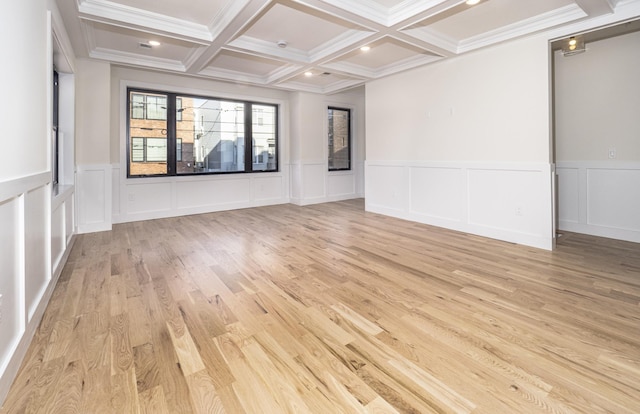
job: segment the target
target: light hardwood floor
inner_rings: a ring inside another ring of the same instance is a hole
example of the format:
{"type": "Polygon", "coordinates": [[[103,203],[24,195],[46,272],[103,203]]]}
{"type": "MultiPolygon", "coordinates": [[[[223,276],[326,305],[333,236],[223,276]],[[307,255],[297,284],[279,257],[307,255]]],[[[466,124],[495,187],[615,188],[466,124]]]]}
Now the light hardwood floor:
{"type": "Polygon", "coordinates": [[[464,234],[364,212],[362,200],[301,207],[285,205],[115,225],[113,231],[79,236],[20,371],[1,413],[326,413],[640,413],[640,245],[574,234],[560,236],[557,251],[550,252],[464,234]]]}

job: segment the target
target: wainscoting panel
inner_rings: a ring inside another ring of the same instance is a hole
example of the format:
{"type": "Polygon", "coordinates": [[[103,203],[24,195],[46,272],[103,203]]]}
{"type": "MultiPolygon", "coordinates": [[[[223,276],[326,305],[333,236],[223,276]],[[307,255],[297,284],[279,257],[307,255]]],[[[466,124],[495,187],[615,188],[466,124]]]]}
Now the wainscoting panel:
{"type": "Polygon", "coordinates": [[[74,210],[74,186],[60,186],[52,201],[51,230],[51,263],[54,276],[58,275],[61,271],[64,264],[64,257],[72,240],[75,231],[74,210]]]}
{"type": "Polygon", "coordinates": [[[542,236],[539,229],[552,221],[544,222],[546,209],[551,210],[550,197],[550,188],[544,187],[544,183],[541,178],[541,171],[529,170],[494,169],[477,169],[473,168],[468,170],[468,220],[471,225],[504,232],[513,232],[535,236],[542,236]]]}
{"type": "Polygon", "coordinates": [[[302,185],[303,181],[302,174],[302,164],[298,163],[290,164],[290,185],[289,194],[291,202],[298,205],[302,204],[302,185]]]}
{"type": "Polygon", "coordinates": [[[365,171],[365,192],[366,206],[367,210],[384,213],[384,211],[397,212],[399,218],[404,216],[403,212],[407,213],[408,193],[410,186],[408,179],[408,166],[402,165],[367,163],[365,171]]]}
{"type": "Polygon", "coordinates": [[[411,213],[416,215],[456,222],[463,221],[466,210],[465,206],[464,181],[464,170],[460,168],[422,167],[411,168],[411,198],[410,203],[411,213]]]}
{"type": "Polygon", "coordinates": [[[328,171],[326,162],[317,161],[313,162],[300,162],[291,164],[291,187],[289,193],[289,202],[298,205],[306,205],[350,199],[359,198],[364,196],[364,168],[362,162],[354,162],[354,168],[349,171],[328,171]]]}
{"type": "Polygon", "coordinates": [[[121,213],[121,198],[120,175],[120,167],[115,163],[112,167],[112,220],[114,223],[119,222],[118,218],[121,213]]]}
{"type": "Polygon", "coordinates": [[[546,249],[553,247],[551,164],[522,163],[404,162],[379,161],[366,163],[366,210],[419,222],[546,249]]]}
{"type": "Polygon", "coordinates": [[[364,161],[354,161],[355,181],[355,198],[363,198],[365,191],[365,165],[364,161]]]}
{"type": "Polygon", "coordinates": [[[558,191],[558,215],[561,221],[576,223],[580,223],[580,196],[581,198],[580,192],[579,169],[575,168],[558,168],[555,170],[558,177],[558,187],[561,191],[558,191]]]}
{"type": "MultiPolygon", "coordinates": [[[[203,213],[225,210],[275,204],[288,203],[289,181],[289,169],[285,167],[283,172],[275,173],[237,174],[220,175],[142,178],[127,179],[122,172],[113,183],[114,200],[119,199],[120,203],[113,206],[113,222],[117,223],[203,213]]],[[[118,166],[113,166],[114,171],[123,172],[118,166]]]]}
{"type": "Polygon", "coordinates": [[[110,230],[112,221],[112,205],[111,196],[112,192],[111,173],[111,165],[79,165],[77,168],[77,197],[78,219],[78,233],[86,233],[110,230]]]}
{"type": "Polygon", "coordinates": [[[587,210],[588,214],[587,219],[588,224],[640,232],[640,169],[635,170],[629,169],[587,169],[587,187],[588,201],[587,210]]]}
{"type": "MultiPolygon", "coordinates": [[[[3,375],[24,331],[24,260],[23,231],[24,221],[22,217],[23,203],[23,196],[16,196],[8,200],[0,200],[0,241],[0,263],[2,263],[2,277],[0,277],[0,306],[1,310],[0,321],[1,328],[0,343],[0,375],[3,375]]],[[[8,384],[2,384],[3,396],[8,390],[8,384]]]]}
{"type": "Polygon", "coordinates": [[[559,229],[635,242],[640,242],[640,184],[640,163],[634,162],[587,162],[563,162],[558,164],[559,188],[559,229]]]}
{"type": "Polygon", "coordinates": [[[316,200],[326,201],[327,192],[326,185],[327,168],[326,163],[306,163],[302,165],[302,177],[303,181],[302,185],[303,203],[308,204],[312,203],[316,200]]]}
{"type": "Polygon", "coordinates": [[[125,195],[123,201],[126,206],[125,211],[129,214],[139,214],[144,215],[148,214],[150,218],[154,218],[154,213],[166,213],[171,211],[172,207],[172,184],[168,182],[144,182],[137,180],[133,180],[132,183],[126,186],[125,195]]]}
{"type": "Polygon", "coordinates": [[[200,180],[194,181],[175,182],[177,209],[183,209],[193,207],[210,207],[219,205],[223,205],[249,203],[251,196],[251,183],[249,178],[233,178],[221,180],[217,179],[204,181],[200,180]]]}
{"type": "Polygon", "coordinates": [[[51,278],[51,259],[48,239],[50,238],[49,224],[47,217],[50,211],[49,206],[51,199],[51,189],[48,184],[30,191],[25,194],[24,200],[25,238],[25,301],[28,313],[28,321],[31,319],[46,289],[51,278]]]}
{"type": "Polygon", "coordinates": [[[3,182],[0,191],[0,262],[2,266],[0,281],[0,401],[4,399],[26,353],[30,342],[38,326],[73,242],[74,222],[73,202],[74,188],[71,184],[52,194],[50,172],[44,172],[3,182]]]}
{"type": "Polygon", "coordinates": [[[329,172],[327,178],[327,194],[329,199],[334,200],[354,198],[356,184],[353,170],[347,172],[329,172]]]}
{"type": "Polygon", "coordinates": [[[283,176],[263,176],[259,175],[251,179],[252,191],[251,189],[252,198],[255,202],[274,201],[281,200],[287,197],[287,186],[285,188],[283,176]]]}
{"type": "Polygon", "coordinates": [[[63,256],[66,244],[66,224],[65,222],[67,217],[64,203],[52,207],[51,222],[51,263],[52,269],[54,269],[63,256]]]}

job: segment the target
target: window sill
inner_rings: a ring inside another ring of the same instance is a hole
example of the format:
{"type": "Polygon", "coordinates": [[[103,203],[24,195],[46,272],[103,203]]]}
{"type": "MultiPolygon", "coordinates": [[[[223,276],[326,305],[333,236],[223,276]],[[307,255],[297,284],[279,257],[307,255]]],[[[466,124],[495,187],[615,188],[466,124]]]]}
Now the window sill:
{"type": "Polygon", "coordinates": [[[52,189],[52,211],[55,211],[61,204],[72,196],[74,192],[74,185],[67,185],[55,184],[52,189]]]}
{"type": "Polygon", "coordinates": [[[328,173],[332,175],[352,175],[354,174],[354,170],[352,169],[348,170],[329,170],[328,173]]]}

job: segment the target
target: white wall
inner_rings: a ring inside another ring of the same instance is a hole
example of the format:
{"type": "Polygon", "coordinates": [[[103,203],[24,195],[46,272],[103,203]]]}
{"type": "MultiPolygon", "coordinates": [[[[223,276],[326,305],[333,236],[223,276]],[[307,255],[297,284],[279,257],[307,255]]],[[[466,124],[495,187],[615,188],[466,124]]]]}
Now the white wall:
{"type": "Polygon", "coordinates": [[[52,38],[52,17],[60,14],[48,12],[47,7],[56,7],[53,3],[40,0],[5,4],[0,19],[0,48],[11,59],[10,64],[0,65],[0,76],[6,80],[4,90],[12,99],[0,112],[0,122],[3,126],[3,149],[0,154],[0,266],[2,273],[0,280],[0,406],[5,397],[41,318],[65,259],[71,239],[68,235],[69,227],[62,217],[69,219],[72,215],[72,203],[66,204],[74,192],[72,186],[57,196],[52,194],[51,149],[51,109],[53,57],[52,38]]]}
{"type": "Polygon", "coordinates": [[[48,233],[45,221],[49,210],[49,203],[43,192],[50,188],[51,177],[49,164],[50,138],[48,110],[51,59],[46,54],[51,42],[48,29],[50,25],[44,1],[14,2],[7,5],[0,16],[0,40],[3,53],[12,58],[12,64],[0,65],[0,75],[5,81],[5,91],[11,98],[11,105],[3,105],[2,116],[4,150],[0,152],[0,226],[2,235],[0,241],[0,266],[2,273],[0,280],[0,376],[0,400],[4,399],[21,358],[13,359],[30,322],[28,315],[45,283],[41,280],[47,277],[46,263],[47,253],[42,240],[48,233]],[[36,261],[32,264],[27,264],[27,254],[28,248],[30,257],[36,261]],[[27,228],[27,219],[34,219],[34,226],[27,228]]]}
{"type": "Polygon", "coordinates": [[[559,229],[640,242],[640,142],[640,31],[587,44],[585,53],[564,58],[559,51],[554,55],[555,71],[555,109],[556,153],[558,180],[559,229]]]}
{"type": "Polygon", "coordinates": [[[366,206],[367,210],[490,237],[550,249],[553,244],[552,219],[552,187],[549,145],[549,75],[548,42],[544,36],[536,36],[488,48],[367,84],[366,97],[367,160],[366,165],[366,206]]]}
{"type": "Polygon", "coordinates": [[[522,162],[549,162],[548,140],[549,126],[549,89],[548,44],[545,38],[539,36],[516,41],[467,54],[367,84],[367,160],[398,160],[522,162]]]}
{"type": "Polygon", "coordinates": [[[3,89],[11,99],[3,104],[1,113],[3,128],[3,139],[8,141],[19,140],[20,145],[11,145],[11,150],[0,151],[0,178],[4,180],[46,171],[49,163],[47,146],[45,139],[48,135],[48,72],[47,45],[48,41],[47,32],[48,24],[44,0],[24,2],[13,2],[3,5],[0,28],[3,55],[11,58],[12,64],[0,64],[0,74],[5,81],[3,89]]]}
{"type": "Polygon", "coordinates": [[[78,59],[76,63],[75,85],[76,95],[76,141],[77,187],[76,191],[78,214],[78,232],[83,233],[110,230],[112,223],[111,195],[112,183],[111,160],[111,126],[110,122],[111,94],[111,69],[109,63],[85,59],[78,59]]]}
{"type": "Polygon", "coordinates": [[[292,93],[291,106],[291,203],[301,205],[363,197],[364,193],[365,116],[365,89],[359,88],[347,92],[328,96],[301,92],[292,93]],[[352,169],[348,171],[328,171],[328,128],[327,111],[329,106],[333,106],[350,109],[352,120],[352,169]]]}

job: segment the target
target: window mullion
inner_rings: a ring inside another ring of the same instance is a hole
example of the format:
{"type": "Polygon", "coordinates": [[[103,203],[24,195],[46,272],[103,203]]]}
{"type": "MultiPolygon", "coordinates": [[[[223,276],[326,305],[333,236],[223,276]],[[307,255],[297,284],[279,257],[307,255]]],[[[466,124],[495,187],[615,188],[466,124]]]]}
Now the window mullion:
{"type": "Polygon", "coordinates": [[[245,135],[244,139],[245,143],[245,172],[253,172],[253,137],[252,114],[252,104],[248,102],[244,102],[244,123],[245,135]]]}
{"type": "Polygon", "coordinates": [[[177,129],[176,122],[176,94],[167,94],[167,175],[176,175],[176,130],[177,129]]]}

